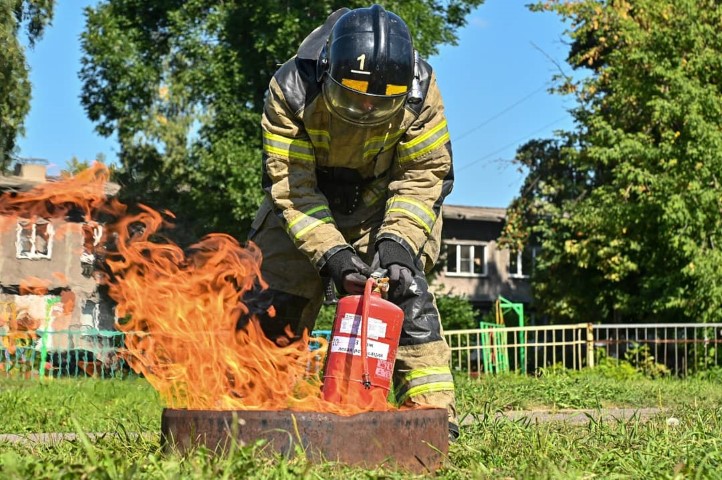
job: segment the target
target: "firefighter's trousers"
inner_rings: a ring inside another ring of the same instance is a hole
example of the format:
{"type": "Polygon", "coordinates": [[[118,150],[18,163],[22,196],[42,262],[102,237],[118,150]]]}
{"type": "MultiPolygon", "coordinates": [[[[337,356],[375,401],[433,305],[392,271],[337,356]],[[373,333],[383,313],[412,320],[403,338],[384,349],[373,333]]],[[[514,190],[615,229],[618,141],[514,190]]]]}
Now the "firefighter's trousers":
{"type": "MultiPolygon", "coordinates": [[[[399,306],[404,310],[405,316],[394,372],[394,388],[399,404],[423,404],[448,409],[450,428],[457,428],[453,379],[450,370],[450,349],[443,336],[440,318],[433,294],[429,291],[424,274],[420,273],[414,277],[422,294],[411,299],[400,302],[399,306]]],[[[306,329],[311,332],[323,301],[323,282],[317,271],[305,255],[296,248],[280,221],[266,203],[260,210],[253,224],[249,239],[259,246],[263,255],[261,270],[263,278],[268,284],[276,314],[274,318],[265,318],[261,321],[275,323],[266,329],[270,336],[282,335],[285,325],[290,325],[298,336],[306,329]]],[[[357,222],[343,221],[341,232],[363,260],[370,265],[374,254],[373,247],[378,229],[381,224],[383,211],[374,217],[357,222]]],[[[426,264],[427,271],[437,258],[440,241],[441,221],[438,220],[428,246],[424,249],[422,262],[426,264]]]]}

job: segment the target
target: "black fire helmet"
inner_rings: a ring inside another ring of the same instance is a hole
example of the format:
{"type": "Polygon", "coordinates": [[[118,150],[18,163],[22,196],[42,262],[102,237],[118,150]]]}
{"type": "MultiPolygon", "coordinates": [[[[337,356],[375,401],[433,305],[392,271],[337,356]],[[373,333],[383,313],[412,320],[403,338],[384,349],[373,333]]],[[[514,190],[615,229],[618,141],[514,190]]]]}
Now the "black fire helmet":
{"type": "Polygon", "coordinates": [[[409,29],[403,20],[395,14],[387,11],[378,4],[370,7],[351,10],[339,18],[332,29],[327,42],[320,55],[318,63],[319,80],[323,78],[323,97],[330,111],[348,122],[364,126],[380,124],[390,119],[404,104],[412,87],[415,71],[415,54],[409,29]]]}

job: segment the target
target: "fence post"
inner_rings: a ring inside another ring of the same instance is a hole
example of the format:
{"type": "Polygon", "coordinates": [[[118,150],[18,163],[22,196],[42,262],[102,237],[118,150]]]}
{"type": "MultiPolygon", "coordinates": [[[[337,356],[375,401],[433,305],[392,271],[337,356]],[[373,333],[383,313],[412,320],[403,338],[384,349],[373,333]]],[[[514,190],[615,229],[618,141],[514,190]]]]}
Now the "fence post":
{"type": "Polygon", "coordinates": [[[587,323],[587,334],[586,338],[587,356],[587,368],[594,368],[594,329],[592,323],[587,323]]]}

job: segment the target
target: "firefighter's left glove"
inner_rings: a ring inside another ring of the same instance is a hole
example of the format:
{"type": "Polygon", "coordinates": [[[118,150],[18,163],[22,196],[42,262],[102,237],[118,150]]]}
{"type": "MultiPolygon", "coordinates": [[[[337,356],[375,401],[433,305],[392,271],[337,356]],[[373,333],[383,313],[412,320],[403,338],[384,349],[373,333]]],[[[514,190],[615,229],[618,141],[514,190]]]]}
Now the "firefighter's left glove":
{"type": "Polygon", "coordinates": [[[393,240],[386,239],[378,242],[376,246],[377,253],[380,266],[388,270],[389,282],[389,288],[388,297],[390,301],[395,302],[400,301],[414,293],[415,287],[415,282],[414,277],[418,272],[411,255],[402,245],[393,240]]]}
{"type": "Polygon", "coordinates": [[[344,249],[337,252],[330,257],[327,262],[325,268],[328,274],[333,280],[336,287],[340,293],[356,295],[363,293],[367,279],[373,270],[350,249],[344,249]]]}

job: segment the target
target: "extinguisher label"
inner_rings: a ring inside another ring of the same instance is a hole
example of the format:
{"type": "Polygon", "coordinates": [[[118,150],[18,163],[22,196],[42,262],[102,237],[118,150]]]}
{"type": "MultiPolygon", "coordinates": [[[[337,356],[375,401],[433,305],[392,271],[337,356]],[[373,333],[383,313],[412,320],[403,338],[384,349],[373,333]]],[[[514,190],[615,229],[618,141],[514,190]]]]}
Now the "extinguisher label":
{"type": "Polygon", "coordinates": [[[375,376],[379,378],[391,379],[392,372],[394,364],[392,362],[384,360],[378,360],[377,367],[375,372],[375,376]]]}
{"type": "MultiPolygon", "coordinates": [[[[360,327],[362,319],[361,315],[357,315],[352,313],[346,313],[344,317],[341,319],[340,332],[352,335],[360,335],[360,327]]],[[[368,317],[368,327],[367,331],[368,337],[376,339],[385,337],[386,335],[387,324],[379,319],[368,317]]]]}
{"type": "MultiPolygon", "coordinates": [[[[357,356],[361,356],[361,340],[357,337],[333,336],[331,344],[331,352],[335,352],[357,356]]],[[[389,345],[371,340],[367,340],[367,357],[383,360],[388,359],[389,349],[389,345]]]]}

